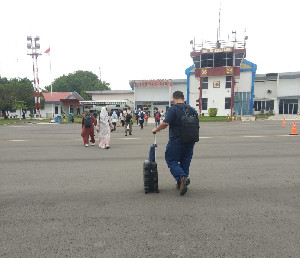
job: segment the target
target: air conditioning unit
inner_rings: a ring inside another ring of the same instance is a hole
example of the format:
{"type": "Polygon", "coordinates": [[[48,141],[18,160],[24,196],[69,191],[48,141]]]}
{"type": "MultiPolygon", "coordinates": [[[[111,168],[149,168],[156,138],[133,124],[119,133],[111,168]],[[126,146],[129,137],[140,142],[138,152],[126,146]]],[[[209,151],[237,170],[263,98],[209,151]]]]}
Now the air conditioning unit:
{"type": "Polygon", "coordinates": [[[266,110],[265,109],[261,109],[260,112],[261,114],[265,114],[266,112],[266,110]]]}

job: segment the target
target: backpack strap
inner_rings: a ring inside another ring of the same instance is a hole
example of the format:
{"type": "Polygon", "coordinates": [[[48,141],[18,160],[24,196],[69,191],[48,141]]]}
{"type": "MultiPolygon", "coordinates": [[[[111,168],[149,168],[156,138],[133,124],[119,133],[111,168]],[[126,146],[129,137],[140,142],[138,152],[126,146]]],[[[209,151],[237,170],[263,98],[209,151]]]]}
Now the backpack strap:
{"type": "Polygon", "coordinates": [[[184,104],[186,106],[182,107],[182,105],[176,104],[174,105],[176,106],[182,110],[184,111],[185,115],[190,115],[189,111],[188,113],[187,111],[190,107],[190,105],[184,104]]]}

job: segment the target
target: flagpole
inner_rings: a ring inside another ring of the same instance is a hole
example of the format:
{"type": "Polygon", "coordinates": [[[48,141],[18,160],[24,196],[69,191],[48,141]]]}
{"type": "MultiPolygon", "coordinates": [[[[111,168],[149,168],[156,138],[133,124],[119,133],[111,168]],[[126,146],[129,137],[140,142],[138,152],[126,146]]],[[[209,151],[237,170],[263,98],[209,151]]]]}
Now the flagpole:
{"type": "Polygon", "coordinates": [[[52,73],[51,60],[50,49],[50,45],[49,47],[46,51],[49,55],[49,59],[50,67],[49,65],[50,71],[50,78],[51,94],[52,106],[51,111],[51,118],[54,119],[54,115],[53,104],[53,99],[52,95],[53,96],[52,92],[53,94],[52,83],[52,73]]]}
{"type": "Polygon", "coordinates": [[[50,81],[51,85],[50,83],[51,87],[51,96],[52,104],[51,115],[52,119],[54,119],[53,106],[53,102],[52,91],[53,93],[52,84],[52,76],[51,61],[51,55],[50,57],[50,81]]]}

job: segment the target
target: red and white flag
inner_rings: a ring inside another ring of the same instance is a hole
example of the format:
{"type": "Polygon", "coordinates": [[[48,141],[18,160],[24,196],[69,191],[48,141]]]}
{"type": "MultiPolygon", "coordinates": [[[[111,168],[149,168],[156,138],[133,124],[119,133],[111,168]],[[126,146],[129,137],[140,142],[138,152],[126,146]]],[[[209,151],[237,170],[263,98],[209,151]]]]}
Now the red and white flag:
{"type": "Polygon", "coordinates": [[[50,46],[44,53],[48,54],[49,56],[50,54],[50,46]]]}

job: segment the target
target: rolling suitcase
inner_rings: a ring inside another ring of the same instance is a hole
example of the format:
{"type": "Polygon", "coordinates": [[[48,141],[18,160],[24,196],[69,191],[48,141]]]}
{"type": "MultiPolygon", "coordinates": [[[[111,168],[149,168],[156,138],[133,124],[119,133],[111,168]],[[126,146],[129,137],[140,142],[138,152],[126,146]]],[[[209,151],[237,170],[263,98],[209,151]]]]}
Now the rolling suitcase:
{"type": "Polygon", "coordinates": [[[152,193],[150,192],[159,193],[158,186],[158,173],[156,159],[156,146],[157,148],[156,141],[156,134],[154,134],[154,144],[150,147],[149,158],[149,159],[144,161],[143,169],[144,187],[145,194],[152,193]]]}

